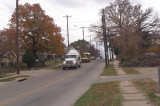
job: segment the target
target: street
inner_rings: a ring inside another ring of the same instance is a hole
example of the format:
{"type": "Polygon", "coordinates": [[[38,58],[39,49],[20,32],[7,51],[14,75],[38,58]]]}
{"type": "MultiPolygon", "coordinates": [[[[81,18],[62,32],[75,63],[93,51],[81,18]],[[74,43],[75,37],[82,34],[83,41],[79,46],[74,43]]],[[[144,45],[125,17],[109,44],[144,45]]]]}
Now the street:
{"type": "Polygon", "coordinates": [[[82,63],[82,64],[81,68],[75,69],[69,69],[63,70],[61,67],[60,69],[44,70],[41,74],[38,70],[37,72],[38,74],[31,75],[29,79],[26,80],[21,82],[13,81],[3,85],[4,86],[0,86],[0,106],[71,106],[92,84],[98,81],[98,76],[102,71],[104,67],[104,60],[94,60],[96,61],[92,61],[89,63],[82,63]]]}

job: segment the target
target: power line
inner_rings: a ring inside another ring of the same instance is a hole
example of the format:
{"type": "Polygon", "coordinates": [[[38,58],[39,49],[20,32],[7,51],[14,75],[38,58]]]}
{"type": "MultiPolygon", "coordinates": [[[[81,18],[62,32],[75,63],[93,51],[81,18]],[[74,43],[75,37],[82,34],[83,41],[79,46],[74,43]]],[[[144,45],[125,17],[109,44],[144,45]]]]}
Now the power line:
{"type": "MultiPolygon", "coordinates": [[[[75,29],[68,29],[71,30],[78,30],[82,28],[77,28],[75,29]]],[[[68,31],[66,30],[60,30],[63,31],[68,31]]]]}
{"type": "Polygon", "coordinates": [[[4,15],[15,12],[13,11],[9,11],[11,12],[8,12],[0,14],[0,16],[4,15]]]}

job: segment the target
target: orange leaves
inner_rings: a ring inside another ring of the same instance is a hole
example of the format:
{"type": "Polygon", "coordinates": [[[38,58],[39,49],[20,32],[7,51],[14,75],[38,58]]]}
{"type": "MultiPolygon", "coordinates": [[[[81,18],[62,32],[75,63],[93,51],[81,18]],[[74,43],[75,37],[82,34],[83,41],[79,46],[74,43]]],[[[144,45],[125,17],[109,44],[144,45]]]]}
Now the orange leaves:
{"type": "MultiPolygon", "coordinates": [[[[23,48],[28,49],[32,49],[33,54],[36,55],[37,52],[45,52],[47,51],[53,53],[59,54],[63,53],[64,49],[63,39],[62,37],[60,28],[56,25],[51,17],[47,15],[45,15],[45,11],[41,8],[40,4],[35,4],[31,5],[27,3],[23,5],[20,5],[19,8],[19,24],[20,36],[23,48]]],[[[16,19],[15,18],[15,11],[12,16],[11,21],[10,28],[14,27],[15,28],[16,19]]]]}
{"type": "Polygon", "coordinates": [[[15,31],[12,29],[4,29],[4,30],[0,32],[0,41],[1,39],[0,48],[0,55],[3,56],[3,55],[12,51],[15,50],[16,46],[15,44],[16,40],[15,41],[16,36],[15,35],[15,31]]]}

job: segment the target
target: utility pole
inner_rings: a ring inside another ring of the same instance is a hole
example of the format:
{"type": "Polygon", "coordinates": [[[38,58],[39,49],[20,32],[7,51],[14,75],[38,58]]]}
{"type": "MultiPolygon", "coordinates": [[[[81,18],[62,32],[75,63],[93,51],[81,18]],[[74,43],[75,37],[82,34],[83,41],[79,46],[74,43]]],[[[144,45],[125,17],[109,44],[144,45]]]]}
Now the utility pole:
{"type": "Polygon", "coordinates": [[[68,52],[69,50],[69,31],[68,22],[68,18],[72,16],[65,15],[67,16],[62,16],[65,17],[66,17],[67,21],[67,33],[68,45],[68,52]]]}
{"type": "Polygon", "coordinates": [[[17,65],[16,63],[17,67],[17,74],[20,74],[19,67],[19,22],[18,11],[19,13],[18,4],[19,0],[16,0],[16,40],[17,54],[17,65]]]}
{"type": "Polygon", "coordinates": [[[92,36],[94,35],[89,35],[90,39],[90,53],[92,52],[91,49],[92,44],[91,43],[92,43],[91,40],[91,36],[92,36]]]}
{"type": "Polygon", "coordinates": [[[90,46],[92,42],[91,37],[92,36],[94,35],[89,35],[90,39],[90,46]]]}
{"type": "Polygon", "coordinates": [[[82,26],[84,27],[79,27],[82,28],[83,40],[83,46],[85,52],[84,41],[84,29],[87,27],[82,26]]]}
{"type": "Polygon", "coordinates": [[[108,53],[107,44],[106,33],[106,26],[105,19],[104,8],[102,11],[102,21],[103,35],[104,44],[105,58],[105,66],[108,67],[108,63],[107,54],[106,53],[108,53]],[[107,52],[106,52],[106,51],[107,51],[107,52]]]}
{"type": "Polygon", "coordinates": [[[98,56],[98,41],[96,41],[96,59],[98,56]]]}
{"type": "Polygon", "coordinates": [[[83,35],[83,41],[84,39],[84,28],[87,28],[83,26],[82,28],[81,26],[83,35]]]}

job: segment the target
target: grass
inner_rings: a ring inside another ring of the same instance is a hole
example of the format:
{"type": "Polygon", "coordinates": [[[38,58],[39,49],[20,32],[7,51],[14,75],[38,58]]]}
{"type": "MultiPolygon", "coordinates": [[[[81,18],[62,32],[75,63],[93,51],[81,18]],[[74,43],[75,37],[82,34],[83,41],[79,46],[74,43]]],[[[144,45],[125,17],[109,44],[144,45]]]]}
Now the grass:
{"type": "Polygon", "coordinates": [[[63,61],[61,60],[59,61],[45,61],[45,66],[50,67],[51,66],[55,66],[59,64],[62,64],[63,61]]]}
{"type": "Polygon", "coordinates": [[[62,65],[57,65],[59,66],[55,66],[48,68],[48,70],[53,69],[62,68],[62,65]]]}
{"type": "Polygon", "coordinates": [[[8,75],[0,75],[0,78],[8,77],[8,75]]]}
{"type": "Polygon", "coordinates": [[[7,82],[15,80],[16,78],[29,77],[28,75],[22,75],[20,76],[7,78],[0,80],[0,82],[7,82]]]}
{"type": "Polygon", "coordinates": [[[109,64],[109,66],[104,68],[103,72],[99,75],[104,76],[113,76],[117,75],[117,73],[114,68],[114,65],[113,64],[109,64]]]}
{"type": "Polygon", "coordinates": [[[131,67],[123,67],[124,72],[126,72],[126,74],[131,75],[140,74],[138,71],[131,67]]]}
{"type": "Polygon", "coordinates": [[[146,93],[148,97],[152,104],[153,103],[155,105],[160,106],[160,98],[159,98],[154,94],[158,93],[158,83],[154,81],[149,79],[144,79],[146,80],[134,80],[133,82],[135,86],[136,84],[136,87],[140,89],[142,92],[146,93]]]}
{"type": "Polygon", "coordinates": [[[123,98],[120,92],[119,83],[120,82],[105,82],[101,83],[93,84],[88,91],[79,98],[73,106],[121,106],[121,102],[123,98]]]}
{"type": "Polygon", "coordinates": [[[0,80],[0,82],[6,82],[13,81],[15,79],[13,78],[8,78],[0,80]]]}
{"type": "MultiPolygon", "coordinates": [[[[59,68],[56,65],[58,65],[58,64],[62,64],[63,60],[59,60],[59,61],[45,61],[45,66],[38,66],[38,68],[37,67],[33,67],[32,70],[39,70],[39,69],[43,69],[43,68],[52,67],[53,66],[55,70],[55,68],[59,68]],[[54,67],[55,65],[56,67],[54,67]]],[[[11,73],[11,72],[16,72],[16,66],[12,66],[12,67],[1,67],[2,70],[2,73],[11,73]]],[[[23,70],[23,71],[30,70],[29,68],[27,68],[27,64],[26,63],[20,63],[21,65],[20,65],[20,70],[23,70]]],[[[1,75],[0,78],[1,78],[1,75]]],[[[53,68],[52,68],[53,69],[53,68]]]]}

